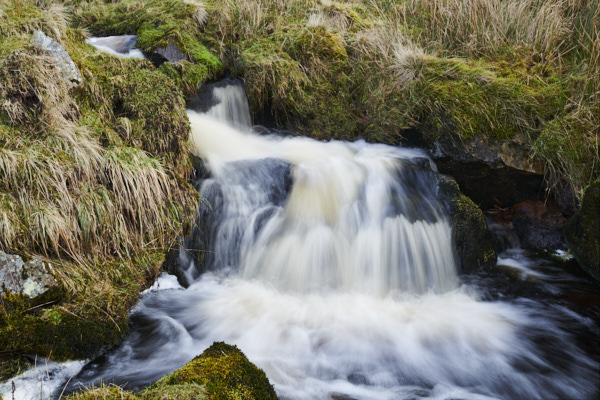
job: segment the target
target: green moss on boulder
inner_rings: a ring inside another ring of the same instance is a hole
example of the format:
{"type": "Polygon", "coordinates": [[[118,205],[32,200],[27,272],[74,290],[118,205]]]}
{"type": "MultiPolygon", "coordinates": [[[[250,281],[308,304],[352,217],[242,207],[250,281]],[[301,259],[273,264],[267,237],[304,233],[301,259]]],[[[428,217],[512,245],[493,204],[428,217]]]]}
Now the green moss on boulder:
{"type": "Polygon", "coordinates": [[[482,211],[468,197],[461,193],[457,183],[452,178],[441,175],[438,181],[438,192],[449,216],[452,227],[452,240],[459,272],[464,273],[472,272],[482,268],[489,269],[496,265],[497,257],[495,250],[495,240],[485,221],[482,211]]]}
{"type": "Polygon", "coordinates": [[[276,400],[277,396],[265,373],[250,362],[238,348],[221,342],[216,342],[200,355],[178,370],[164,377],[153,385],[144,390],[134,394],[117,387],[101,387],[70,395],[68,400],[107,400],[118,399],[133,400],[137,399],[144,400],[202,399],[213,400],[276,400]]]}
{"type": "Polygon", "coordinates": [[[585,192],[579,211],[568,221],[565,227],[565,237],[570,250],[581,267],[591,276],[600,281],[600,180],[596,180],[585,192]]]}
{"type": "Polygon", "coordinates": [[[216,342],[200,355],[180,369],[158,381],[156,386],[192,383],[197,383],[205,386],[209,399],[214,400],[239,399],[259,399],[263,400],[272,399],[277,399],[275,392],[264,372],[253,365],[239,349],[235,346],[228,345],[222,342],[216,342]]]}

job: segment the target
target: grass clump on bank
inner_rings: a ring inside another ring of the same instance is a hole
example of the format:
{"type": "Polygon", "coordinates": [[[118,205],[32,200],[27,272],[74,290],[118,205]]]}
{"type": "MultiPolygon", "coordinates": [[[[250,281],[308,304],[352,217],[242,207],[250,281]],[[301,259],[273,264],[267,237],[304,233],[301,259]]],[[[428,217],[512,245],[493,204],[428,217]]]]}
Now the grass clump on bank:
{"type": "Polygon", "coordinates": [[[257,2],[246,0],[206,1],[207,18],[204,41],[210,43],[234,74],[244,79],[256,116],[319,138],[355,139],[399,143],[406,128],[420,128],[425,135],[445,134],[442,126],[459,141],[467,141],[474,137],[504,140],[518,136],[527,150],[546,166],[548,180],[570,186],[577,195],[598,175],[598,143],[600,111],[600,3],[596,0],[533,1],[467,0],[344,1],[312,0],[257,2]]]}
{"type": "Polygon", "coordinates": [[[42,258],[53,265],[58,288],[41,298],[31,299],[25,296],[7,295],[0,298],[0,347],[6,352],[0,365],[0,379],[6,379],[23,367],[23,354],[34,354],[59,360],[90,357],[106,346],[114,345],[127,330],[127,313],[137,300],[139,292],[153,282],[164,259],[164,255],[193,215],[197,194],[186,180],[191,172],[187,142],[189,131],[183,95],[177,84],[147,61],[122,59],[100,54],[84,43],[85,32],[69,27],[69,8],[52,1],[27,2],[19,0],[1,0],[0,23],[0,250],[30,258],[42,258]],[[83,77],[83,83],[75,86],[64,79],[52,54],[33,46],[32,33],[39,29],[58,42],[68,51],[83,77]]]}

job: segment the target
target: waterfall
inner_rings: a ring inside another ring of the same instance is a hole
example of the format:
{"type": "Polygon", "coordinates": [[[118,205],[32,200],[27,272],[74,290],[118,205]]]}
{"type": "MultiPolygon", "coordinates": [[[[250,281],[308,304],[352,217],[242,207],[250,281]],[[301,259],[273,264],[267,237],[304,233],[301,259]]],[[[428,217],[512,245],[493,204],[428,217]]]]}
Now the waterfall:
{"type": "MultiPolygon", "coordinates": [[[[423,293],[429,290],[443,292],[456,287],[456,270],[451,243],[451,228],[436,197],[436,181],[418,163],[428,159],[422,151],[363,143],[319,142],[305,138],[283,138],[275,136],[260,136],[249,130],[241,131],[214,117],[228,115],[222,112],[201,114],[189,111],[192,128],[192,140],[197,154],[207,161],[212,176],[201,184],[200,194],[213,209],[200,223],[213,226],[209,233],[212,253],[205,262],[210,270],[233,269],[244,278],[266,281],[282,290],[301,292],[337,289],[346,292],[356,291],[384,296],[393,291],[423,293]]],[[[235,106],[223,101],[218,108],[236,110],[235,106]]],[[[235,104],[239,97],[232,97],[227,99],[235,104]]]]}
{"type": "Polygon", "coordinates": [[[562,303],[518,294],[535,292],[491,275],[458,278],[453,255],[450,226],[436,195],[435,167],[423,151],[364,143],[318,142],[307,138],[257,134],[253,131],[242,86],[226,84],[205,91],[205,96],[194,101],[189,112],[194,152],[203,159],[208,173],[195,184],[202,197],[197,225],[192,236],[186,239],[178,256],[185,288],[145,292],[130,317],[131,332],[120,346],[88,364],[69,385],[71,389],[103,381],[138,389],[182,366],[217,340],[237,345],[251,361],[264,370],[281,399],[498,399],[593,398],[598,392],[599,363],[578,346],[582,336],[598,337],[595,323],[567,309],[562,303]],[[573,331],[584,332],[575,339],[573,331]]]}

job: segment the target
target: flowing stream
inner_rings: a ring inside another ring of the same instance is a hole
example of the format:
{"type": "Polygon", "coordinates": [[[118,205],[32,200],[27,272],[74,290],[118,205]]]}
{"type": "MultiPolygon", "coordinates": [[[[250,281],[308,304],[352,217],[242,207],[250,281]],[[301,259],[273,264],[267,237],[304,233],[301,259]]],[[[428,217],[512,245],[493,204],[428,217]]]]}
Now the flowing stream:
{"type": "Polygon", "coordinates": [[[187,288],[163,279],[165,288],[145,292],[130,317],[132,331],[120,346],[84,367],[69,384],[69,390],[100,382],[114,382],[135,390],[184,365],[216,340],[237,345],[251,361],[264,370],[281,399],[594,399],[599,392],[598,306],[583,307],[581,313],[564,301],[565,282],[585,285],[580,278],[536,271],[537,265],[523,251],[503,252],[499,264],[518,269],[521,278],[509,279],[506,274],[493,273],[464,276],[457,275],[451,240],[451,228],[436,194],[435,167],[423,151],[363,143],[319,142],[307,138],[257,134],[253,131],[243,88],[238,83],[215,87],[195,111],[189,110],[195,153],[203,158],[208,173],[195,183],[202,196],[200,223],[193,236],[185,240],[179,255],[180,280],[187,288]]]}

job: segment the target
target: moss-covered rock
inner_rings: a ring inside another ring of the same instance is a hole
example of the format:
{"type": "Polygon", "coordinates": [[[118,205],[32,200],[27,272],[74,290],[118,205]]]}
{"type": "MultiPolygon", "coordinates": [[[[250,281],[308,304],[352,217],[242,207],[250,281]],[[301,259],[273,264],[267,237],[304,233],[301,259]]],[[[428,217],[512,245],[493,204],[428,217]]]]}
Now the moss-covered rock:
{"type": "Polygon", "coordinates": [[[461,193],[457,183],[449,177],[440,175],[438,182],[438,193],[449,217],[452,227],[452,240],[457,264],[461,273],[468,273],[483,268],[489,269],[496,265],[497,257],[495,250],[495,240],[485,221],[482,211],[468,197],[461,193]]]}
{"type": "Polygon", "coordinates": [[[216,342],[200,355],[178,370],[164,377],[148,388],[135,394],[117,387],[102,387],[88,390],[70,395],[68,400],[109,400],[118,399],[133,400],[137,399],[144,400],[202,399],[213,400],[262,400],[277,399],[275,392],[264,372],[251,363],[237,347],[220,342],[216,342]]]}
{"type": "Polygon", "coordinates": [[[201,384],[205,386],[209,399],[214,400],[241,399],[259,399],[264,400],[277,398],[274,390],[264,372],[251,363],[241,351],[235,346],[228,345],[222,342],[216,342],[200,355],[180,369],[158,381],[155,386],[176,385],[190,383],[201,384]]]}
{"type": "Polygon", "coordinates": [[[578,263],[586,272],[597,280],[600,280],[600,180],[596,180],[585,192],[579,211],[568,221],[565,227],[565,235],[568,246],[578,263]]]}
{"type": "Polygon", "coordinates": [[[101,36],[129,34],[137,34],[137,46],[148,54],[159,53],[170,47],[184,58],[161,69],[165,72],[188,94],[194,93],[202,82],[213,80],[222,75],[224,68],[223,63],[202,42],[202,31],[205,23],[206,13],[202,2],[178,0],[129,0],[120,2],[100,1],[87,6],[80,4],[81,11],[77,16],[77,23],[84,26],[95,34],[101,36]]]}

